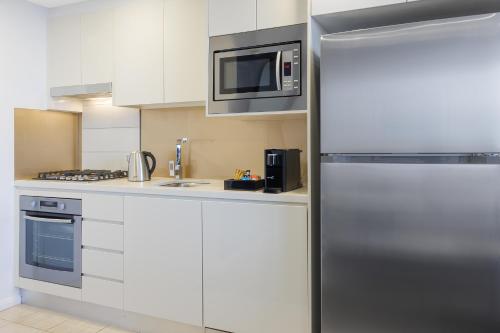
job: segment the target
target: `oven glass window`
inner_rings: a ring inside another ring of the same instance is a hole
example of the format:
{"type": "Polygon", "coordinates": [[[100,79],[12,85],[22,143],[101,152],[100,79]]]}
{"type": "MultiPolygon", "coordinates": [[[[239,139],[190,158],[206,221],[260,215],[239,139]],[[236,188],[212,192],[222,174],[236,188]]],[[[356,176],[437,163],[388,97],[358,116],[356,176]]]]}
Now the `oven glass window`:
{"type": "Polygon", "coordinates": [[[33,266],[54,270],[70,272],[74,272],[74,224],[50,223],[33,221],[26,217],[26,264],[33,266]]]}
{"type": "Polygon", "coordinates": [[[277,55],[275,51],[272,53],[265,53],[254,55],[239,56],[233,57],[221,58],[220,63],[220,94],[230,94],[254,92],[273,91],[277,90],[276,73],[276,65],[277,55]]]}

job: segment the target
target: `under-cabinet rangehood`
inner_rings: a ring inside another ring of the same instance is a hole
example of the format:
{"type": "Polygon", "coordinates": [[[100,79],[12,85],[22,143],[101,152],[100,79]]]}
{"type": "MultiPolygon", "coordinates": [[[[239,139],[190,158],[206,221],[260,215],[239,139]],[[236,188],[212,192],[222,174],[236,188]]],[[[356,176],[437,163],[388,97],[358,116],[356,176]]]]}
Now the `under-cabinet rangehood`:
{"type": "Polygon", "coordinates": [[[50,93],[52,97],[70,97],[83,99],[95,97],[102,97],[111,96],[112,90],[112,82],[107,82],[109,83],[104,83],[84,85],[67,86],[51,88],[50,93]]]}

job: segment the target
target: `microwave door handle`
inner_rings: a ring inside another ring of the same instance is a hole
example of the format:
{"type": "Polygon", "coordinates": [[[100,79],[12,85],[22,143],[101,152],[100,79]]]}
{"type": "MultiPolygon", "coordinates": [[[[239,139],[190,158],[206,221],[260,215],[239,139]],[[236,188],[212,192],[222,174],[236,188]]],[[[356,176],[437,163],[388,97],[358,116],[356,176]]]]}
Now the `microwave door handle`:
{"type": "Polygon", "coordinates": [[[281,63],[282,51],[278,51],[276,57],[276,78],[277,90],[280,91],[282,90],[281,77],[281,63]]]}
{"type": "Polygon", "coordinates": [[[61,219],[49,218],[35,217],[27,215],[25,216],[25,220],[29,220],[37,222],[46,223],[52,223],[69,224],[73,224],[73,220],[71,219],[61,219]]]}

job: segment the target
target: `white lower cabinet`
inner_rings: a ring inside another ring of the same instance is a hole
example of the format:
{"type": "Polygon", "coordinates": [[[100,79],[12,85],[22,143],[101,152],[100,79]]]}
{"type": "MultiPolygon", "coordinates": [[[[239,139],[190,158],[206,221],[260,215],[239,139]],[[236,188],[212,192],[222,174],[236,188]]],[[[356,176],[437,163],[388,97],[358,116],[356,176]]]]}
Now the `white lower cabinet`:
{"type": "Polygon", "coordinates": [[[224,331],[242,333],[273,333],[277,332],[296,333],[308,332],[307,233],[307,210],[306,206],[221,202],[203,202],[203,244],[204,318],[206,327],[224,331]]]}
{"type": "Polygon", "coordinates": [[[84,274],[120,281],[123,281],[123,262],[124,258],[123,254],[107,251],[88,249],[83,249],[82,258],[82,270],[84,274]]]}
{"type": "Polygon", "coordinates": [[[118,309],[123,309],[123,283],[118,282],[105,279],[87,276],[82,276],[82,301],[118,309]]]}
{"type": "Polygon", "coordinates": [[[124,296],[124,304],[125,310],[164,319],[198,326],[202,326],[202,234],[201,201],[146,197],[125,197],[124,218],[125,232],[124,251],[125,255],[124,296]]]}

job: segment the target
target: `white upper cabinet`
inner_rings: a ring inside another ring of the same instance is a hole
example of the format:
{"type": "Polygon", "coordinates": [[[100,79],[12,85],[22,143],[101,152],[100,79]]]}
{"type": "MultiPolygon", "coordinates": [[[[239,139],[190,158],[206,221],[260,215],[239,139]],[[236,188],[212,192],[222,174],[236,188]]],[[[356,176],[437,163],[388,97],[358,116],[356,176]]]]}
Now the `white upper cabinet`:
{"type": "Polygon", "coordinates": [[[209,35],[214,36],[237,33],[284,26],[298,24],[307,22],[308,10],[308,0],[209,0],[209,35]]]}
{"type": "Polygon", "coordinates": [[[165,40],[164,44],[165,64],[165,104],[205,101],[206,96],[208,41],[207,5],[205,0],[165,0],[165,40]]]}
{"type": "MultiPolygon", "coordinates": [[[[209,0],[209,35],[213,36],[229,34],[249,31],[253,31],[257,29],[257,0],[209,0]]],[[[272,0],[276,2],[280,0],[272,0]]]]}
{"type": "Polygon", "coordinates": [[[49,88],[66,86],[112,82],[112,34],[113,28],[112,13],[110,9],[82,14],[61,16],[49,18],[48,25],[48,82],[49,88]]]}
{"type": "Polygon", "coordinates": [[[342,12],[375,7],[396,4],[406,3],[406,0],[312,0],[312,14],[317,15],[342,12]]]}
{"type": "Polygon", "coordinates": [[[202,235],[201,202],[197,201],[162,198],[140,197],[125,197],[124,224],[125,228],[124,239],[124,306],[125,310],[200,327],[202,323],[202,235]]]}
{"type": "Polygon", "coordinates": [[[264,29],[290,25],[302,23],[306,23],[308,16],[308,0],[289,0],[285,1],[281,0],[258,0],[257,9],[257,29],[264,29]]]}
{"type": "Polygon", "coordinates": [[[296,333],[308,332],[307,213],[306,206],[219,202],[203,202],[203,242],[204,318],[206,326],[223,331],[243,333],[273,333],[277,332],[296,333]]]}
{"type": "Polygon", "coordinates": [[[82,31],[81,35],[82,41],[82,48],[81,52],[82,62],[82,84],[91,84],[112,82],[113,58],[113,14],[112,10],[103,10],[98,12],[83,14],[81,21],[82,31]]]}
{"type": "Polygon", "coordinates": [[[129,0],[116,9],[114,17],[114,49],[113,103],[119,106],[126,106],[152,104],[161,104],[164,100],[164,0],[129,0]]]}
{"type": "Polygon", "coordinates": [[[48,29],[47,33],[48,43],[48,82],[49,88],[63,86],[80,85],[82,81],[81,53],[82,49],[81,38],[81,15],[68,15],[70,16],[53,17],[48,19],[48,29]]]}

